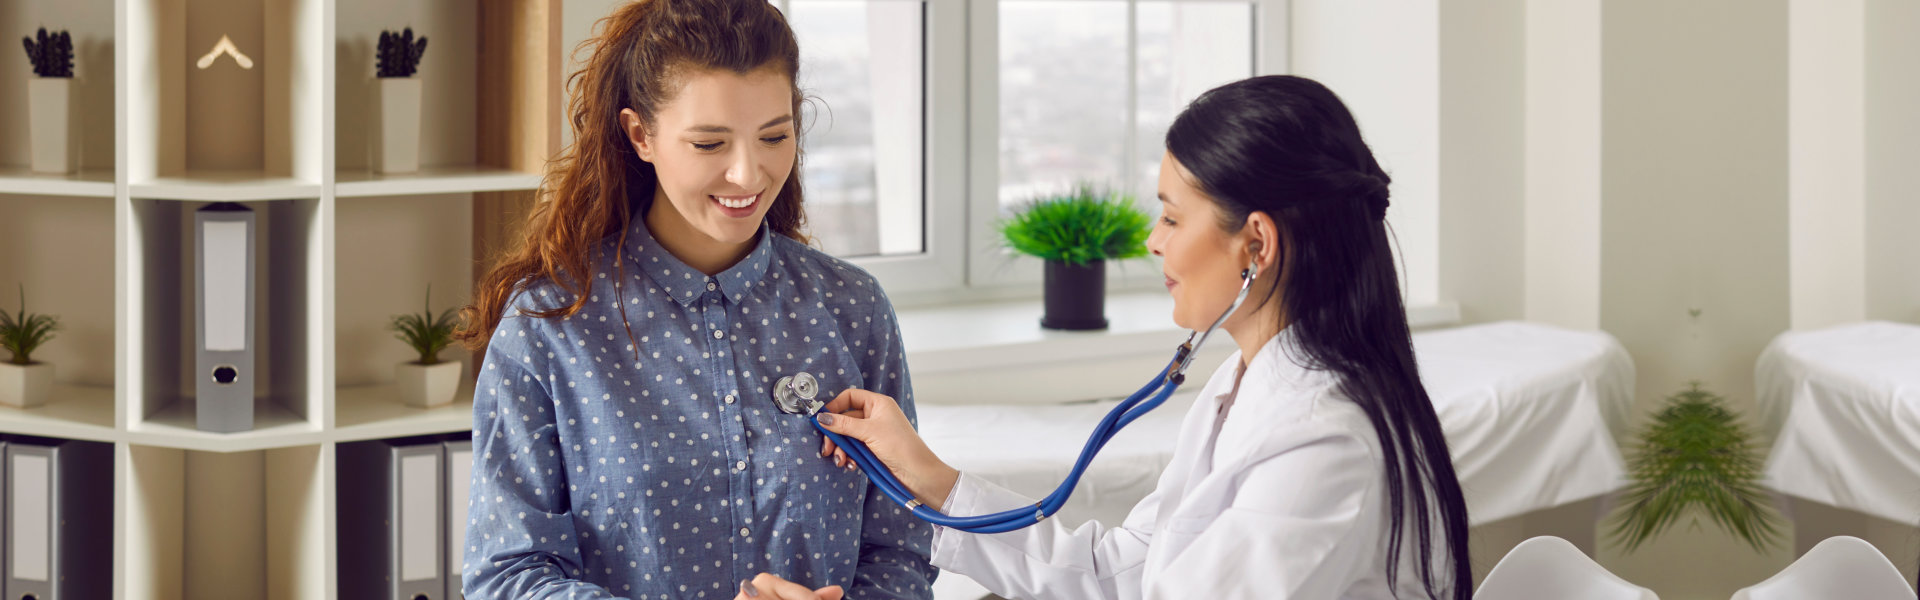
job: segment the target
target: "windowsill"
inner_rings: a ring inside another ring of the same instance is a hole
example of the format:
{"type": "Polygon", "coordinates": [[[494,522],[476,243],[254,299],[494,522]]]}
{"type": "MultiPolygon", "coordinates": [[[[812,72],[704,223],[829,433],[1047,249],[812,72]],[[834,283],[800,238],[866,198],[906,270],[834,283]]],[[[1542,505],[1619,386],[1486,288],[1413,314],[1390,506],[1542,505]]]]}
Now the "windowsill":
{"type": "MultiPolygon", "coordinates": [[[[984,394],[973,385],[982,378],[992,378],[1000,387],[993,392],[996,396],[1012,395],[1013,401],[1065,401],[1122,395],[1140,382],[1132,381],[1134,363],[1163,364],[1190,332],[1175,325],[1170,318],[1174,302],[1164,291],[1112,293],[1106,298],[1107,330],[1084,332],[1045,330],[1038,325],[1043,303],[1038,299],[901,308],[897,311],[917,396],[939,402],[952,402],[954,396],[976,397],[984,394]],[[1073,373],[1116,372],[1081,380],[1084,385],[1063,386],[1057,380],[1047,382],[1056,392],[1021,392],[1039,381],[1021,381],[1033,378],[1057,379],[1048,372],[1073,373]],[[1118,374],[1127,381],[1111,383],[1118,374]]],[[[1445,303],[1409,309],[1410,328],[1419,329],[1450,325],[1460,321],[1458,305],[1445,303]]],[[[1232,354],[1233,344],[1221,334],[1202,353],[1212,365],[1232,354]]],[[[1192,372],[1204,373],[1198,363],[1192,372]]]]}

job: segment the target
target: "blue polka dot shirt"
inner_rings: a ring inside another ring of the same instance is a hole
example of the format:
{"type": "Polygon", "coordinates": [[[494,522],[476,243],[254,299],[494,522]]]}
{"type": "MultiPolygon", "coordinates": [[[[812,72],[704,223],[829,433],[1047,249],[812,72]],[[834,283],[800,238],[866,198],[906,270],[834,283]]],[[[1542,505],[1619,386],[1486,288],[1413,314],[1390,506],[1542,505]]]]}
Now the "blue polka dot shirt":
{"type": "Polygon", "coordinates": [[[911,419],[916,412],[892,307],[869,273],[764,228],[749,256],[713,277],[689,267],[659,246],[640,217],[632,220],[623,243],[611,237],[597,249],[586,305],[574,316],[542,319],[524,313],[569,305],[576,297],[543,278],[530,280],[514,295],[482,361],[474,399],[474,462],[462,572],[468,598],[733,598],[741,581],[766,571],[808,586],[844,585],[850,598],[928,598],[936,571],[929,563],[931,529],[879,493],[861,473],[837,468],[817,454],[822,440],[802,416],[780,413],[771,400],[776,381],[803,370],[817,378],[823,400],[854,387],[894,396],[911,419]]]}

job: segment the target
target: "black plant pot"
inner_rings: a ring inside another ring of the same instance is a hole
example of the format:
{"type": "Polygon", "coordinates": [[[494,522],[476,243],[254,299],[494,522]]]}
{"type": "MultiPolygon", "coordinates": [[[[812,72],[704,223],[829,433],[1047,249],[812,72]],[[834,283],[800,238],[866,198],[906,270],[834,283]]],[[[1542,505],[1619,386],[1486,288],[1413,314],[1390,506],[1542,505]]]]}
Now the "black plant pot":
{"type": "Polygon", "coordinates": [[[1045,311],[1041,321],[1042,328],[1062,330],[1105,330],[1109,324],[1104,315],[1104,261],[1093,261],[1084,265],[1072,265],[1057,261],[1045,261],[1045,311]]]}

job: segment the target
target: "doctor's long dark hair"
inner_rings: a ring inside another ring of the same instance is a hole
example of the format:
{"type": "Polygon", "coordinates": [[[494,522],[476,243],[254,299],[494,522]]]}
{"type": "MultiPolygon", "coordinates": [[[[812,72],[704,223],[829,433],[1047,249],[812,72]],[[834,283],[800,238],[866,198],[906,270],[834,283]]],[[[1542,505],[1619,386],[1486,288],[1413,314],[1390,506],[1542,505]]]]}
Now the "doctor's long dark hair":
{"type": "Polygon", "coordinates": [[[1389,180],[1364,142],[1354,118],[1337,96],[1316,81],[1292,76],[1262,76],[1225,85],[1202,94],[1174,120],[1165,139],[1168,152],[1191,172],[1197,185],[1220,206],[1225,230],[1237,233],[1252,212],[1264,212],[1275,221],[1282,241],[1277,278],[1260,303],[1276,300],[1299,346],[1291,360],[1339,375],[1341,391],[1365,412],[1378,436],[1383,455],[1390,513],[1386,577],[1395,590],[1402,542],[1416,543],[1419,583],[1434,598],[1468,599],[1473,593],[1467,542],[1467,510],[1437,416],[1419,377],[1385,221],[1389,180]],[[1435,549],[1446,555],[1445,572],[1435,573],[1435,549]],[[1402,540],[1407,516],[1412,516],[1414,540],[1402,540]],[[1433,540],[1434,522],[1439,523],[1443,539],[1433,540]]]}

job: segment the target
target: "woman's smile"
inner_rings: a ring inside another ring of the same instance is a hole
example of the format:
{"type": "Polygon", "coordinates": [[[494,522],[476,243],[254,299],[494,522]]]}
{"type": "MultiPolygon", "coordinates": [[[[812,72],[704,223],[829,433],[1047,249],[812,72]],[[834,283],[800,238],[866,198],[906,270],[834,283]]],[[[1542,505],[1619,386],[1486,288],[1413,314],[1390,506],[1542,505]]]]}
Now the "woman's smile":
{"type": "Polygon", "coordinates": [[[741,195],[709,195],[723,214],[729,218],[746,219],[755,217],[755,209],[760,193],[741,195]]]}

